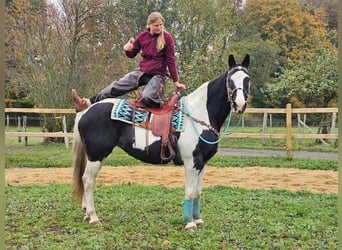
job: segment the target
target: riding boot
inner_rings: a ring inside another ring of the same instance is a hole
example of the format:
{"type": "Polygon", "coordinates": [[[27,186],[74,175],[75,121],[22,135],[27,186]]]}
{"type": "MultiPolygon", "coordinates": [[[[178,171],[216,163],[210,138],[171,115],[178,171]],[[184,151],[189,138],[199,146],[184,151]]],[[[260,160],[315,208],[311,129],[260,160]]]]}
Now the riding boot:
{"type": "Polygon", "coordinates": [[[84,110],[90,106],[91,104],[89,99],[85,98],[80,98],[77,93],[78,92],[74,89],[72,89],[72,97],[76,105],[76,111],[79,112],[84,110]]]}

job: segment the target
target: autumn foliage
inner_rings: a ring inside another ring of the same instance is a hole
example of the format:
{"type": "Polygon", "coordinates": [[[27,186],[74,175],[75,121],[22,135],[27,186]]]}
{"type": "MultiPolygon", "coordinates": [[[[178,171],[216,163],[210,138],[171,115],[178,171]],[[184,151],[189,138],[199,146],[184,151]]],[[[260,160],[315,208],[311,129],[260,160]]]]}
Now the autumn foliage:
{"type": "MultiPolygon", "coordinates": [[[[338,91],[334,84],[337,74],[333,65],[336,60],[337,37],[336,32],[337,1],[295,0],[248,0],[246,7],[241,4],[245,1],[207,0],[181,0],[159,1],[121,0],[115,1],[93,0],[62,0],[51,2],[43,0],[8,0],[6,4],[5,16],[6,66],[6,106],[31,105],[48,108],[69,108],[73,106],[69,91],[76,87],[83,96],[90,96],[136,67],[139,59],[131,60],[126,58],[121,47],[132,37],[146,27],[146,18],[151,11],[160,10],[166,19],[165,27],[175,36],[177,62],[180,75],[180,81],[185,83],[189,91],[227,69],[227,56],[232,53],[239,59],[246,53],[251,55],[250,75],[253,80],[251,99],[251,105],[257,107],[275,106],[284,105],[278,100],[292,101],[301,106],[311,106],[310,98],[294,98],[302,93],[294,92],[292,97],[285,98],[277,96],[280,90],[277,86],[281,81],[294,86],[291,89],[300,91],[300,76],[286,82],[287,74],[293,78],[302,68],[310,82],[318,82],[322,85],[329,84],[329,91],[338,91]],[[327,63],[324,69],[315,64],[323,61],[327,63]],[[329,77],[316,76],[318,72],[329,77]],[[302,64],[308,60],[311,64],[302,64]]],[[[321,106],[336,103],[336,95],[332,93],[330,101],[322,100],[321,106]]]]}

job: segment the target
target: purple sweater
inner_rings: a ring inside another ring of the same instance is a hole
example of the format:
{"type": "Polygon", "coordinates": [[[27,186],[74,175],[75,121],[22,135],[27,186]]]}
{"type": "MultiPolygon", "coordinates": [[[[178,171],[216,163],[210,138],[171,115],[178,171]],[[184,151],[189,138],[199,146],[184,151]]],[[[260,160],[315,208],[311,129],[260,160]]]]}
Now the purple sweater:
{"type": "Polygon", "coordinates": [[[174,82],[178,81],[178,75],[175,58],[174,44],[174,40],[171,34],[164,31],[165,42],[165,47],[158,53],[156,47],[158,35],[151,35],[149,27],[147,29],[138,34],[134,42],[132,51],[125,51],[127,57],[131,58],[135,57],[141,50],[142,59],[139,64],[141,71],[150,74],[157,75],[155,74],[164,75],[169,73],[171,77],[174,82]]]}

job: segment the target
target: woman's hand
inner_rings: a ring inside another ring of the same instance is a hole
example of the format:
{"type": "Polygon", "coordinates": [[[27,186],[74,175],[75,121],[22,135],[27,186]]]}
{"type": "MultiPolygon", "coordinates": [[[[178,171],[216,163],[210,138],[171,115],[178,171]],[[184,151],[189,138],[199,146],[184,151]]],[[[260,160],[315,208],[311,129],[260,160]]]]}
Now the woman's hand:
{"type": "Polygon", "coordinates": [[[123,49],[125,50],[123,51],[131,51],[133,47],[134,39],[132,38],[130,38],[128,42],[124,45],[123,49]]]}
{"type": "Polygon", "coordinates": [[[185,85],[178,82],[178,81],[173,83],[175,84],[175,85],[177,89],[184,90],[186,89],[186,86],[185,85]]]}

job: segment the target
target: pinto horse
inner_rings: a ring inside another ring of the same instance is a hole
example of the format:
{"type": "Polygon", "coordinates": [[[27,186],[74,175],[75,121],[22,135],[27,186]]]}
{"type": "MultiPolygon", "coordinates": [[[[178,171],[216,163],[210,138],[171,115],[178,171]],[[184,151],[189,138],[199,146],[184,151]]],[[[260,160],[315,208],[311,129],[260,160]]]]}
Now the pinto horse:
{"type": "MultiPolygon", "coordinates": [[[[197,226],[204,223],[200,214],[200,202],[205,166],[209,159],[213,157],[217,151],[220,137],[219,132],[223,124],[231,112],[243,113],[246,108],[250,85],[250,79],[248,69],[250,58],[247,53],[241,64],[237,64],[233,55],[228,56],[228,70],[214,79],[203,84],[190,94],[181,98],[182,105],[179,112],[184,114],[184,130],[173,133],[177,138],[177,143],[174,147],[175,151],[174,164],[179,165],[184,164],[185,170],[185,199],[183,211],[183,216],[185,223],[185,228],[189,230],[195,230],[197,226]]],[[[161,138],[153,135],[149,129],[136,126],[124,121],[112,119],[113,106],[123,99],[112,99],[104,100],[94,104],[84,111],[77,113],[75,121],[74,136],[73,183],[75,196],[82,204],[82,208],[85,214],[84,219],[94,224],[100,224],[100,219],[96,216],[93,194],[97,175],[105,158],[110,154],[116,145],[132,156],[144,162],[155,164],[164,164],[170,162],[161,158],[161,138]],[[138,138],[138,142],[133,142],[133,137],[138,138]]]]}

